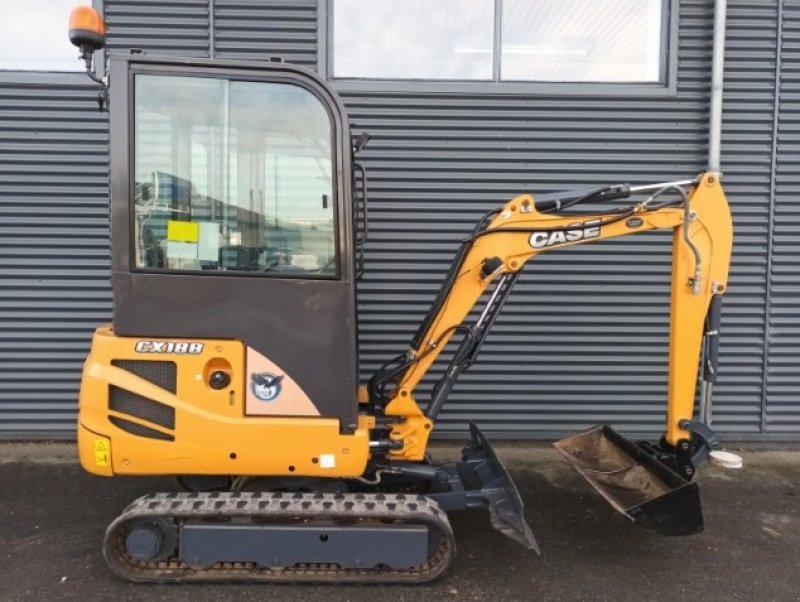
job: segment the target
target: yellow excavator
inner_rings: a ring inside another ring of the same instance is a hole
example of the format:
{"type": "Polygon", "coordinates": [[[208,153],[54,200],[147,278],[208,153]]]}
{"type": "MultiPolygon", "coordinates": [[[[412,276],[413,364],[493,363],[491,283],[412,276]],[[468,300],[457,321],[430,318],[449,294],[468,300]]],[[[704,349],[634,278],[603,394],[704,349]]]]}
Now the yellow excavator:
{"type": "Polygon", "coordinates": [[[369,135],[351,136],[344,107],[334,91],[313,72],[278,61],[252,62],[151,56],[139,50],[109,56],[103,76],[93,73],[93,53],[105,45],[104,23],[93,9],[79,6],[71,16],[70,35],[110,112],[110,176],[114,323],[96,329],[80,386],[78,445],[82,467],[96,475],[173,475],[183,489],[137,498],[108,527],[102,552],[114,572],[131,581],[425,582],[438,577],[452,562],[456,550],[447,512],[486,508],[495,530],[538,552],[517,487],[476,425],[459,461],[438,463],[428,453],[429,437],[459,375],[470,367],[526,263],[541,253],[665,228],[673,231],[667,413],[664,436],[657,442],[629,441],[605,424],[555,443],[556,447],[615,508],[641,527],[669,536],[701,532],[703,520],[694,471],[717,445],[714,433],[695,414],[696,385],[701,382],[701,402],[708,403],[717,372],[720,301],[726,289],[732,242],[731,214],[716,172],[680,181],[634,186],[622,184],[541,196],[522,194],[482,217],[462,239],[439,292],[406,350],[385,363],[363,386],[358,383],[356,292],[368,227],[366,169],[356,160],[369,135]],[[448,366],[424,404],[416,396],[417,386],[446,347],[452,350],[448,366]]]}

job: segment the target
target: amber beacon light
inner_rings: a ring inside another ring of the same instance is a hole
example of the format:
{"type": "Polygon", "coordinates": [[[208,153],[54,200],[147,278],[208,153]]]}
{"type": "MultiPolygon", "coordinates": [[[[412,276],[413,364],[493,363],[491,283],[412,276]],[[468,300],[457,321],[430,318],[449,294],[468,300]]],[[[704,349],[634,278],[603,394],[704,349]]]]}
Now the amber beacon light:
{"type": "Polygon", "coordinates": [[[69,38],[71,43],[80,48],[83,60],[87,62],[89,68],[92,53],[105,46],[105,25],[99,13],[91,7],[85,6],[78,6],[71,11],[69,23],[69,38]]]}

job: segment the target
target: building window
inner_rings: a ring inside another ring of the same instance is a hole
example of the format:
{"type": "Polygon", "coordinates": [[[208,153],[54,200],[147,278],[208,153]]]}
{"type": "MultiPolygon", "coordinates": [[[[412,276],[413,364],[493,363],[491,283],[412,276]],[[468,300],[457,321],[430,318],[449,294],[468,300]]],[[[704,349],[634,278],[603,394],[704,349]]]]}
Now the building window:
{"type": "Polygon", "coordinates": [[[656,83],[665,81],[665,17],[667,0],[435,0],[329,0],[332,11],[332,75],[336,78],[400,79],[553,82],[623,82],[656,83]]]}
{"type": "Polygon", "coordinates": [[[76,0],[36,0],[4,3],[2,17],[0,21],[0,70],[71,71],[80,71],[84,69],[83,62],[78,60],[78,51],[70,43],[68,37],[69,14],[76,4],[76,0]]]}
{"type": "Polygon", "coordinates": [[[492,54],[494,0],[333,0],[334,55],[333,59],[334,77],[359,78],[409,79],[492,80],[493,59],[492,54]]]}
{"type": "Polygon", "coordinates": [[[502,80],[592,82],[657,82],[661,80],[662,20],[662,0],[503,0],[501,20],[502,25],[500,71],[502,80]]]}

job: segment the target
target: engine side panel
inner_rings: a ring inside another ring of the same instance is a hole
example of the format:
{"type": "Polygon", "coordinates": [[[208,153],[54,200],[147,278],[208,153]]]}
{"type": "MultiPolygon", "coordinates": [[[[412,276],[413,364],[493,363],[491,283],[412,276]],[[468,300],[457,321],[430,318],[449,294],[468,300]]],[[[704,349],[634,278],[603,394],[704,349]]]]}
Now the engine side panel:
{"type": "MultiPolygon", "coordinates": [[[[369,455],[368,421],[364,417],[352,434],[341,434],[338,419],[313,416],[255,416],[246,414],[245,401],[250,382],[246,360],[246,347],[241,341],[197,339],[153,339],[115,336],[109,326],[96,330],[91,351],[84,368],[80,397],[79,426],[79,444],[81,463],[88,472],[106,476],[114,474],[152,474],[282,475],[340,477],[362,475],[369,455]],[[211,374],[217,370],[230,375],[230,385],[219,389],[209,386],[211,374]],[[169,369],[174,364],[174,381],[169,369]]],[[[280,384],[286,391],[298,386],[286,374],[280,384]]]]}

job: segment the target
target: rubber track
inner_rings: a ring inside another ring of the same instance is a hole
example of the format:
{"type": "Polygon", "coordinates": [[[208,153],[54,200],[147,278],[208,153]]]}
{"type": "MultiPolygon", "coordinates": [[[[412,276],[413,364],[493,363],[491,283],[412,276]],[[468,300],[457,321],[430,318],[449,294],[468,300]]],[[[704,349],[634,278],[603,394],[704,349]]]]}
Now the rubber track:
{"type": "Polygon", "coordinates": [[[446,514],[435,501],[421,495],[400,494],[240,492],[186,493],[152,493],[134,501],[109,526],[106,532],[103,553],[109,565],[116,574],[129,581],[165,583],[172,582],[324,582],[347,583],[421,583],[433,580],[448,568],[455,554],[455,547],[452,530],[446,514]],[[265,568],[249,562],[221,563],[205,568],[193,568],[176,558],[159,561],[142,562],[129,557],[125,548],[126,525],[133,519],[162,518],[180,525],[182,521],[201,518],[207,523],[218,519],[221,524],[232,518],[257,520],[260,524],[290,520],[308,521],[318,519],[348,522],[356,520],[391,521],[414,524],[424,524],[440,534],[438,546],[426,564],[408,569],[394,569],[387,567],[344,569],[334,564],[305,564],[287,568],[265,568]]]}

